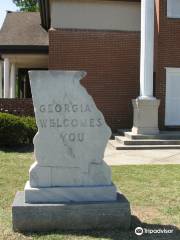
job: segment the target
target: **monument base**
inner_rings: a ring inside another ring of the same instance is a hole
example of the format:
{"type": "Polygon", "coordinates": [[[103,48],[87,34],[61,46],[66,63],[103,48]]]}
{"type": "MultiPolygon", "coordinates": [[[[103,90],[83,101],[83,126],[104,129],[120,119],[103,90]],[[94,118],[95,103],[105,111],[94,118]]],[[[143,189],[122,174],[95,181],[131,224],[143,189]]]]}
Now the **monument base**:
{"type": "Polygon", "coordinates": [[[107,229],[111,229],[116,228],[124,230],[128,230],[130,226],[131,217],[130,206],[129,202],[123,195],[118,193],[116,201],[110,202],[95,202],[83,203],[85,202],[77,203],[53,204],[31,204],[25,203],[25,197],[24,192],[17,192],[12,207],[12,214],[13,230],[17,232],[44,232],[60,230],[74,230],[107,229]]]}
{"type": "Polygon", "coordinates": [[[132,133],[135,134],[150,135],[154,135],[159,134],[158,121],[158,109],[160,104],[160,100],[155,99],[151,100],[143,99],[133,99],[132,101],[134,112],[133,124],[132,133]]]}
{"type": "Polygon", "coordinates": [[[116,201],[117,196],[117,192],[116,188],[114,184],[106,186],[84,186],[76,187],[74,186],[70,187],[70,186],[66,187],[36,188],[32,188],[29,183],[29,180],[26,184],[24,191],[25,193],[25,202],[28,203],[66,203],[77,202],[104,201],[116,201]]]}

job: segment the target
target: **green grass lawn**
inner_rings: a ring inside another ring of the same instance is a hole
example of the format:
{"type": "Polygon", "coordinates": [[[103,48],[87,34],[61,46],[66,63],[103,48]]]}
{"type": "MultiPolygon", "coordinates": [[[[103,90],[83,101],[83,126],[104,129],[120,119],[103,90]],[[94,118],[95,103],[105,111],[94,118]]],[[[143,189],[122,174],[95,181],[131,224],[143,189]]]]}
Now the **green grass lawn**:
{"type": "Polygon", "coordinates": [[[93,239],[118,240],[141,239],[146,240],[150,239],[175,240],[180,240],[180,233],[177,228],[180,228],[180,165],[152,165],[130,166],[121,166],[112,168],[113,180],[120,190],[124,193],[131,203],[132,215],[132,224],[130,232],[122,232],[119,230],[91,231],[73,232],[73,231],[48,234],[30,234],[32,235],[14,233],[11,228],[11,207],[15,194],[19,190],[23,190],[25,183],[28,178],[28,171],[30,166],[33,161],[31,152],[27,153],[10,152],[0,151],[0,240],[19,240],[23,239],[56,240],[89,240],[93,239]],[[142,226],[151,229],[165,228],[168,229],[174,227],[174,234],[162,234],[146,235],[139,237],[135,236],[134,232],[135,226],[142,226]]]}

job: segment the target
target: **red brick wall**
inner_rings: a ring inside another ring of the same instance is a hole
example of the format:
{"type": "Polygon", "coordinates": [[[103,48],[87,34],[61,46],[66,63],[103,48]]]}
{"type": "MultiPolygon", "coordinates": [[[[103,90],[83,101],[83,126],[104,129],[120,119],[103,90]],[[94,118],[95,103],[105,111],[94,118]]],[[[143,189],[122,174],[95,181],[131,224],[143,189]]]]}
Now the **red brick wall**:
{"type": "Polygon", "coordinates": [[[103,113],[106,120],[113,130],[117,130],[119,128],[128,128],[132,127],[132,110],[131,99],[138,97],[139,81],[139,70],[140,36],[139,32],[104,31],[89,30],[72,30],[58,29],[49,31],[49,68],[52,69],[75,70],[87,70],[87,75],[85,79],[83,79],[82,83],[93,97],[98,107],[103,113]]]}
{"type": "Polygon", "coordinates": [[[0,112],[8,113],[16,115],[27,116],[34,116],[34,113],[32,99],[0,99],[0,112]]]}
{"type": "Polygon", "coordinates": [[[156,70],[157,71],[156,76],[156,94],[157,98],[161,99],[161,102],[159,114],[159,123],[161,128],[165,127],[164,126],[165,112],[165,102],[166,80],[166,74],[165,67],[180,67],[180,19],[173,19],[167,18],[167,0],[156,0],[156,7],[158,28],[158,37],[157,41],[158,48],[156,52],[157,63],[156,70]]]}

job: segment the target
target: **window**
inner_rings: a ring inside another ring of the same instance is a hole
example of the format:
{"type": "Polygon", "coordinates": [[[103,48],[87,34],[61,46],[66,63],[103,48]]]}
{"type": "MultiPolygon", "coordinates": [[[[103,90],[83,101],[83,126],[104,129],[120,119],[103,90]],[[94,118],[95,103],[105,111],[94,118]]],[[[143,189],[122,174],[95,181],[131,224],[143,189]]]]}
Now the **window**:
{"type": "Polygon", "coordinates": [[[180,126],[180,94],[179,96],[180,88],[180,68],[166,68],[166,91],[165,110],[165,125],[168,126],[180,126]]]}
{"type": "Polygon", "coordinates": [[[167,17],[172,18],[180,18],[180,0],[167,0],[167,17]]]}

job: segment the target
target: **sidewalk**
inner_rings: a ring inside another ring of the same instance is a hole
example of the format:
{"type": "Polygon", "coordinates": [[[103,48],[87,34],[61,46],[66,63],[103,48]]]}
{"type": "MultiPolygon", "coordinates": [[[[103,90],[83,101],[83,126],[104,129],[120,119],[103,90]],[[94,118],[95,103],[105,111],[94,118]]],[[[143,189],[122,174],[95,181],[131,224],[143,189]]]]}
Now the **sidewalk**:
{"type": "Polygon", "coordinates": [[[117,150],[113,149],[108,143],[105,153],[105,157],[104,159],[107,164],[112,166],[119,165],[127,165],[152,164],[180,164],[180,149],[162,150],[117,150]]]}

